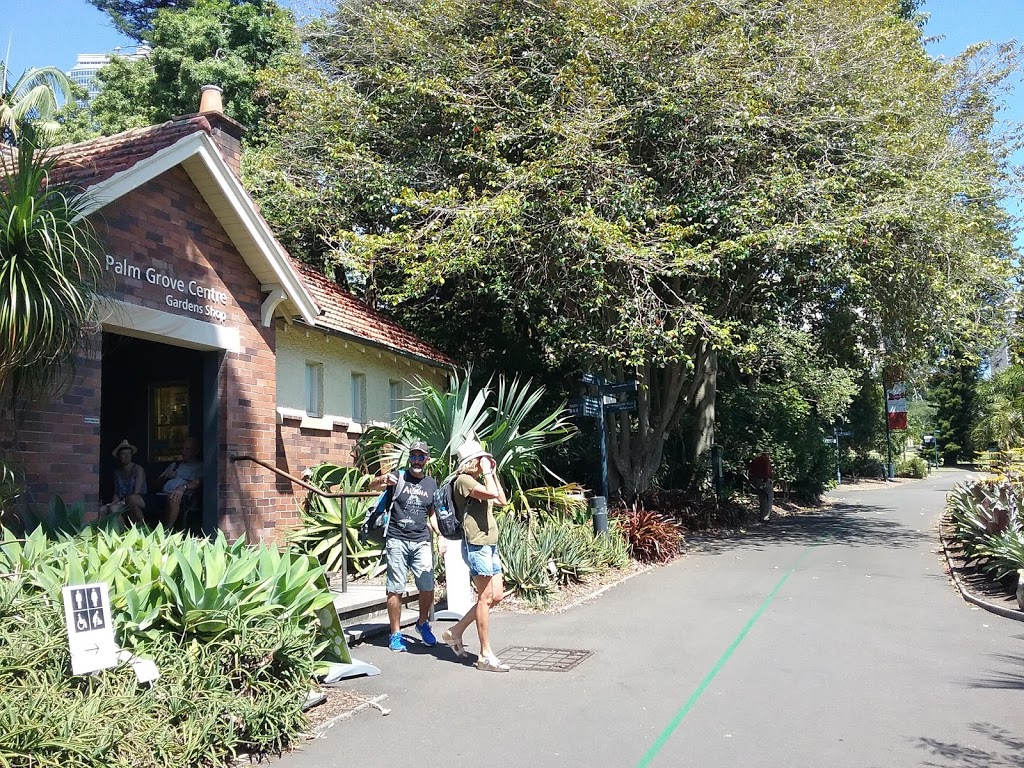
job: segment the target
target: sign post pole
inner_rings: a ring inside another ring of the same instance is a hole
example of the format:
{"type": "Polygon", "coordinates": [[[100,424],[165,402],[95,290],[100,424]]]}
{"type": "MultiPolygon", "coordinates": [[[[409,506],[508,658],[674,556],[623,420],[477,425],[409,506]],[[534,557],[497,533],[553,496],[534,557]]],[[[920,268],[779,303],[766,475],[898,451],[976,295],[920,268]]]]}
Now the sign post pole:
{"type": "Polygon", "coordinates": [[[838,427],[834,427],[834,431],[836,446],[836,459],[837,481],[837,485],[842,485],[841,468],[841,456],[838,427]]]}
{"type": "Polygon", "coordinates": [[[606,501],[609,497],[608,469],[607,456],[607,440],[605,419],[604,396],[598,398],[600,404],[599,417],[598,416],[601,463],[602,487],[602,496],[606,501]]]}

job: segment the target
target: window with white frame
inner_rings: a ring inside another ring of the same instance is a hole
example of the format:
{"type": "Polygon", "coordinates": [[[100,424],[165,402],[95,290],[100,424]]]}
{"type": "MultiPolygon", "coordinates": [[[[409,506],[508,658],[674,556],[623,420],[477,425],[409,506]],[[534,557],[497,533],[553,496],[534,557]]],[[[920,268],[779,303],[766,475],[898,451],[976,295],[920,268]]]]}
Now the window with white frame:
{"type": "Polygon", "coordinates": [[[317,362],[307,361],[305,367],[305,409],[308,416],[320,418],[323,414],[323,365],[317,362]]]}
{"type": "Polygon", "coordinates": [[[366,423],[366,378],[364,374],[360,373],[352,373],[351,378],[351,394],[352,398],[351,409],[351,417],[354,422],[362,424],[366,423]]]}
{"type": "Polygon", "coordinates": [[[404,407],[402,381],[398,380],[390,380],[389,385],[389,404],[390,420],[393,421],[397,420],[399,414],[404,407]]]}

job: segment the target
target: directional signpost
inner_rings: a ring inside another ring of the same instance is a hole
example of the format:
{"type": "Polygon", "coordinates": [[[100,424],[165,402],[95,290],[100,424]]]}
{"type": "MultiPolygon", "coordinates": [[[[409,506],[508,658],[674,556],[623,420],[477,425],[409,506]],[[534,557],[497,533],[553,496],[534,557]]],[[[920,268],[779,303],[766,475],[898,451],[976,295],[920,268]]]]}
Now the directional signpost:
{"type": "Polygon", "coordinates": [[[637,392],[638,385],[636,380],[617,383],[608,382],[598,374],[584,373],[581,378],[583,384],[598,387],[599,397],[586,396],[569,402],[569,410],[574,415],[598,419],[602,477],[602,501],[595,506],[600,508],[602,503],[606,505],[609,494],[608,479],[607,440],[605,424],[605,414],[636,410],[636,401],[616,402],[615,395],[637,392]]]}
{"type": "Polygon", "coordinates": [[[842,485],[841,469],[841,465],[840,437],[850,437],[854,433],[850,431],[840,431],[838,427],[834,427],[833,434],[834,436],[830,438],[825,438],[825,442],[829,444],[834,444],[836,448],[837,481],[837,485],[842,485]]]}
{"type": "Polygon", "coordinates": [[[601,407],[601,399],[592,397],[581,397],[569,402],[568,408],[574,416],[597,417],[600,415],[601,407]]]}

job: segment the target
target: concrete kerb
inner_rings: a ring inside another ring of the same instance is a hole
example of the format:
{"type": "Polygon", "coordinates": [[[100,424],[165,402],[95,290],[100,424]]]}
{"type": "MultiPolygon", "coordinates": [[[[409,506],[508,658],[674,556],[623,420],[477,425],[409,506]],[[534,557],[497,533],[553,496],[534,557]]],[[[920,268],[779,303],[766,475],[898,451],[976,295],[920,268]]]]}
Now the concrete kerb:
{"type": "Polygon", "coordinates": [[[378,709],[384,716],[390,712],[380,705],[389,698],[387,694],[381,694],[368,699],[364,699],[361,703],[352,709],[341,713],[333,717],[312,729],[307,736],[311,739],[315,739],[323,737],[329,729],[341,722],[351,719],[357,714],[371,707],[378,709]]]}
{"type": "Polygon", "coordinates": [[[954,583],[963,597],[966,601],[994,614],[1018,621],[1024,622],[1024,612],[1013,610],[981,599],[972,594],[963,584],[952,563],[945,538],[942,532],[942,524],[940,520],[938,534],[949,573],[954,583]]]}

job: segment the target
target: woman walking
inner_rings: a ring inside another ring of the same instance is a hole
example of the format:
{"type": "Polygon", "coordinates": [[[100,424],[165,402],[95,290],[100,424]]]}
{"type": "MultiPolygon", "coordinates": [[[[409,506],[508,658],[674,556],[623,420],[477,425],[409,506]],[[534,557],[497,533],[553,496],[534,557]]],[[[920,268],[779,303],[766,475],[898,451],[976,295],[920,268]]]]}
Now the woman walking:
{"type": "Polygon", "coordinates": [[[502,600],[504,594],[501,563],[498,550],[498,530],[494,513],[494,505],[503,506],[507,500],[496,473],[496,462],[476,440],[467,440],[457,451],[457,477],[454,483],[454,501],[463,523],[464,535],[462,547],[477,594],[477,602],[456,625],[443,633],[443,640],[460,656],[466,655],[462,636],[471,623],[476,623],[481,648],[476,667],[483,671],[508,672],[510,668],[496,657],[491,646],[489,631],[489,613],[491,608],[502,600]]]}

